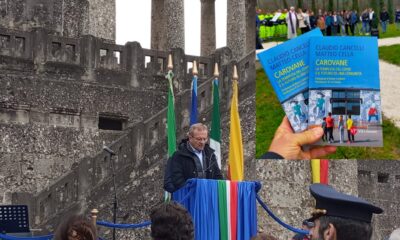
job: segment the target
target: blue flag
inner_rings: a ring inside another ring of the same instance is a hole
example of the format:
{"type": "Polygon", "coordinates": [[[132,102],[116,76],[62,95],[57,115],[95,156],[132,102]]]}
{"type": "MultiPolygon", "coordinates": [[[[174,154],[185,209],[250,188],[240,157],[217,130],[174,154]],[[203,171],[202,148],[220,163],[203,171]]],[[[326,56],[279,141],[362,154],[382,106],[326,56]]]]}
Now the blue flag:
{"type": "Polygon", "coordinates": [[[197,123],[197,114],[198,116],[197,109],[197,77],[198,76],[194,75],[192,81],[192,96],[191,105],[190,122],[190,126],[196,123],[197,123]]]}

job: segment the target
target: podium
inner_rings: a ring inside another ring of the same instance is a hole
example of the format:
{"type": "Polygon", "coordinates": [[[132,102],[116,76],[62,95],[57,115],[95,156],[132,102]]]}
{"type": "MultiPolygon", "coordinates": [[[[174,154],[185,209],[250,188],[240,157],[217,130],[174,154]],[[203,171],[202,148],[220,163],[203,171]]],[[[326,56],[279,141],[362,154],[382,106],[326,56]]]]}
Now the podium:
{"type": "Polygon", "coordinates": [[[172,198],[173,200],[182,204],[190,213],[193,220],[195,231],[195,240],[249,240],[257,234],[257,217],[256,194],[262,186],[257,182],[240,182],[221,180],[195,179],[189,179],[185,186],[173,193],[172,198]]]}
{"type": "Polygon", "coordinates": [[[30,232],[29,226],[28,207],[25,205],[4,205],[0,206],[0,233],[25,233],[30,232]]]}

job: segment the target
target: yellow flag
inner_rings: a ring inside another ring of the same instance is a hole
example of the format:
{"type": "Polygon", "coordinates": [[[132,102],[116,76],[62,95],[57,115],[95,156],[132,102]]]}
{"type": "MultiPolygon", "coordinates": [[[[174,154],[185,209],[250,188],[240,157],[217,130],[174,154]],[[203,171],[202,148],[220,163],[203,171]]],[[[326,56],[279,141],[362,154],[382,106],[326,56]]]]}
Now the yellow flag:
{"type": "Polygon", "coordinates": [[[312,178],[312,183],[320,183],[320,159],[311,159],[312,178]]]}
{"type": "Polygon", "coordinates": [[[242,138],[240,120],[238,108],[238,82],[234,78],[233,83],[233,92],[231,101],[230,118],[230,130],[229,153],[228,178],[235,181],[242,181],[244,176],[244,163],[242,138]]]}

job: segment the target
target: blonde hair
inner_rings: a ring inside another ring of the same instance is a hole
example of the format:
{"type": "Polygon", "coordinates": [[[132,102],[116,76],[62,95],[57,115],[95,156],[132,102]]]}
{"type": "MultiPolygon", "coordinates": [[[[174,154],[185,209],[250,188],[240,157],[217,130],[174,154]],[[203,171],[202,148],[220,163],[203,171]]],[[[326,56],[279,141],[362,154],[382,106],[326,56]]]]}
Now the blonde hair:
{"type": "Polygon", "coordinates": [[[193,136],[194,131],[207,131],[208,133],[208,127],[204,124],[200,123],[196,123],[192,125],[191,125],[187,134],[189,136],[193,136]]]}

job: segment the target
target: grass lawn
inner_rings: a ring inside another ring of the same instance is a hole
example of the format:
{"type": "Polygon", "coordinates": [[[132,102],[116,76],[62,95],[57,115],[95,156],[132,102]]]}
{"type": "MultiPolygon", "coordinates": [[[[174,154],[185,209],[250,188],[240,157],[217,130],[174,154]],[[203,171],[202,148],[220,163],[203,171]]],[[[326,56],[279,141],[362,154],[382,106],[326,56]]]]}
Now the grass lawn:
{"type": "MultiPolygon", "coordinates": [[[[267,151],[276,129],[279,125],[284,115],[283,110],[262,68],[256,69],[256,136],[256,157],[260,156],[267,151]]],[[[390,120],[384,118],[383,125],[383,129],[384,147],[380,148],[356,147],[339,147],[336,153],[328,156],[325,158],[334,159],[400,159],[400,129],[396,128],[390,120]]]]}
{"type": "Polygon", "coordinates": [[[396,30],[395,24],[389,24],[387,30],[387,32],[386,33],[382,33],[381,25],[379,25],[380,38],[384,38],[399,37],[400,35],[400,30],[396,30]]]}
{"type": "Polygon", "coordinates": [[[398,45],[385,46],[379,47],[379,58],[393,64],[400,66],[400,44],[396,44],[398,45]]]}
{"type": "MultiPolygon", "coordinates": [[[[382,32],[381,25],[379,25],[379,30],[380,36],[378,37],[383,38],[400,37],[400,30],[396,30],[395,24],[389,24],[387,28],[387,32],[383,34],[382,32]]],[[[277,41],[282,42],[280,41],[285,41],[288,39],[280,37],[276,37],[274,38],[269,39],[265,42],[273,41],[273,42],[277,41]]],[[[360,22],[358,25],[359,30],[362,26],[360,22]]],[[[364,35],[359,35],[356,31],[356,36],[366,36],[364,35]]],[[[298,36],[302,33],[299,31],[297,32],[298,36]]]]}

